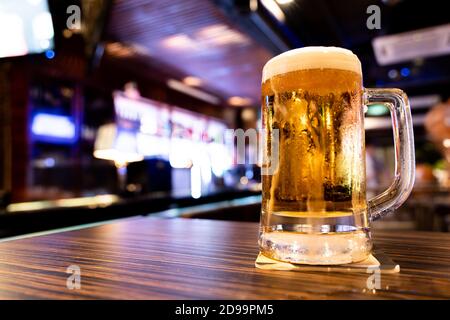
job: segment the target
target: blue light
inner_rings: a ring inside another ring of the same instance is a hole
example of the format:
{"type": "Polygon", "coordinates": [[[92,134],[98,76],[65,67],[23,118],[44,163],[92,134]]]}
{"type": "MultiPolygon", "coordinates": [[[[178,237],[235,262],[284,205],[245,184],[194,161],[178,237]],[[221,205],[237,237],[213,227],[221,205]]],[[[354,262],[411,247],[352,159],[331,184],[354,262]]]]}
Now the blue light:
{"type": "Polygon", "coordinates": [[[400,73],[402,73],[400,74],[404,77],[408,77],[410,74],[410,69],[405,67],[406,68],[402,68],[400,73]]]}
{"type": "Polygon", "coordinates": [[[55,56],[55,52],[52,50],[47,50],[46,52],[45,50],[45,55],[47,59],[53,59],[55,56]]]}
{"type": "Polygon", "coordinates": [[[44,158],[44,163],[45,167],[54,167],[55,165],[55,159],[53,158],[46,158],[45,160],[44,158]]]}
{"type": "Polygon", "coordinates": [[[32,119],[31,128],[31,132],[34,138],[43,141],[72,142],[76,139],[76,126],[74,121],[71,117],[67,116],[43,113],[37,113],[32,119]]]}

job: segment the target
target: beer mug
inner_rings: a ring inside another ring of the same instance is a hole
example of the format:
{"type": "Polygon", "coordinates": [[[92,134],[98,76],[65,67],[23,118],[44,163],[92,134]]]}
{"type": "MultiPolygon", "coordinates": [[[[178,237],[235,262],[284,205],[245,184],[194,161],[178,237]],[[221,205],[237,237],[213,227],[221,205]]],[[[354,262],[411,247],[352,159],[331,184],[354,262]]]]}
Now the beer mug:
{"type": "Polygon", "coordinates": [[[398,89],[369,89],[363,87],[360,60],[349,50],[333,47],[306,47],[289,51],[272,58],[264,66],[262,80],[262,115],[264,142],[262,174],[262,206],[259,243],[261,253],[270,258],[293,263],[334,265],[362,261],[371,254],[372,245],[369,222],[383,216],[399,207],[409,196],[414,183],[415,167],[413,134],[410,107],[406,94],[398,89]],[[366,190],[364,121],[364,106],[375,103],[389,106],[392,119],[395,155],[395,179],[387,190],[367,201],[366,190]]]}

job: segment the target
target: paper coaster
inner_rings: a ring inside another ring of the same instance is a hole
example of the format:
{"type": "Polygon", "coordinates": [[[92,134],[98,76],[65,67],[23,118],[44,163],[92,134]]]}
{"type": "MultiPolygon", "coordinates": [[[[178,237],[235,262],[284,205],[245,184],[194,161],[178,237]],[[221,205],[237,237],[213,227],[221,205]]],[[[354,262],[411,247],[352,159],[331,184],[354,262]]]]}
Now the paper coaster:
{"type": "Polygon", "coordinates": [[[352,272],[367,273],[368,268],[372,269],[379,268],[381,273],[396,273],[400,272],[400,266],[396,263],[382,251],[377,249],[365,260],[360,262],[340,265],[317,265],[295,264],[271,259],[260,253],[259,254],[255,262],[255,267],[260,269],[269,270],[293,271],[320,272],[352,272]]]}

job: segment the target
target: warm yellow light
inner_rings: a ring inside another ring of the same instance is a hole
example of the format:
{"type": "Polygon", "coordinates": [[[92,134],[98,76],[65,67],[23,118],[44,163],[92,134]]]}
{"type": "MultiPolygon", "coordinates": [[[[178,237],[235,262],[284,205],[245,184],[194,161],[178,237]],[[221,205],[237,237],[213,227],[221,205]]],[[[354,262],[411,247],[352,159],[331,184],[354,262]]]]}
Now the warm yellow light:
{"type": "Polygon", "coordinates": [[[274,0],[261,0],[262,5],[278,20],[281,22],[284,22],[286,18],[283,12],[278,5],[274,0]]]}
{"type": "Polygon", "coordinates": [[[217,97],[213,95],[187,85],[184,83],[180,81],[172,79],[168,79],[170,80],[167,80],[167,85],[172,89],[194,97],[201,100],[217,105],[220,103],[220,99],[217,97]]]}
{"type": "Polygon", "coordinates": [[[66,38],[70,38],[73,34],[73,32],[72,31],[68,29],[64,29],[63,32],[63,36],[66,38]]]}
{"type": "Polygon", "coordinates": [[[183,79],[183,83],[190,86],[200,86],[202,84],[202,80],[199,78],[192,76],[188,76],[183,79]]]}
{"type": "Polygon", "coordinates": [[[251,41],[246,35],[237,30],[233,29],[228,26],[224,24],[212,24],[214,25],[207,26],[199,30],[195,35],[195,39],[199,42],[207,47],[216,46],[232,45],[243,44],[247,44],[251,41]]]}
{"type": "Polygon", "coordinates": [[[240,179],[240,183],[244,185],[247,185],[248,184],[249,180],[246,176],[242,176],[240,179]]]}
{"type": "Polygon", "coordinates": [[[131,57],[135,54],[132,48],[125,45],[119,42],[115,42],[111,43],[107,43],[106,50],[108,54],[118,57],[123,58],[131,57]]]}
{"type": "Polygon", "coordinates": [[[237,96],[233,96],[228,99],[228,104],[232,105],[233,106],[247,106],[251,104],[252,102],[252,100],[251,99],[237,96]]]}
{"type": "Polygon", "coordinates": [[[114,161],[116,163],[129,163],[134,162],[141,161],[145,158],[141,155],[136,153],[130,153],[122,152],[118,150],[114,149],[105,149],[103,150],[95,150],[94,153],[94,157],[101,159],[114,161]]]}
{"type": "Polygon", "coordinates": [[[245,121],[252,121],[256,120],[256,113],[254,109],[250,108],[247,108],[242,111],[241,118],[245,121]]]}
{"type": "Polygon", "coordinates": [[[448,139],[444,139],[443,143],[444,147],[449,148],[450,148],[450,138],[446,138],[448,139]]]}
{"type": "Polygon", "coordinates": [[[111,204],[117,201],[118,197],[114,195],[97,195],[99,196],[89,197],[77,198],[67,199],[63,199],[55,200],[55,201],[58,206],[65,207],[69,207],[88,206],[92,207],[101,206],[103,207],[111,204]]]}
{"type": "Polygon", "coordinates": [[[277,3],[281,5],[289,4],[295,1],[293,0],[276,0],[277,3]]]}
{"type": "Polygon", "coordinates": [[[119,197],[116,195],[99,195],[91,197],[74,198],[68,199],[63,199],[43,201],[16,203],[11,204],[6,208],[10,212],[16,212],[46,209],[56,207],[54,206],[65,207],[75,207],[84,206],[95,207],[99,206],[103,207],[111,204],[118,201],[119,197]]]}
{"type": "Polygon", "coordinates": [[[166,47],[174,49],[194,49],[195,47],[195,41],[191,39],[188,35],[184,34],[176,34],[178,35],[173,35],[166,38],[162,40],[163,45],[166,47]]]}

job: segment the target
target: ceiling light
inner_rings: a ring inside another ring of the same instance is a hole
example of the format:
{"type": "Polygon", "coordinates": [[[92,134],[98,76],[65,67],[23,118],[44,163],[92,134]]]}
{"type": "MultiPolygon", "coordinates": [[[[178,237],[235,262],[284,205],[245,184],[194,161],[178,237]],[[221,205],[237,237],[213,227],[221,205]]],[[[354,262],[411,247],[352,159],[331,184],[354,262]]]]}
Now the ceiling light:
{"type": "Polygon", "coordinates": [[[188,76],[183,79],[183,83],[190,86],[200,86],[202,84],[202,80],[200,78],[192,76],[188,76]]]}
{"type": "Polygon", "coordinates": [[[108,43],[106,47],[106,49],[107,53],[113,56],[123,58],[130,57],[134,55],[134,52],[132,48],[123,44],[119,42],[114,42],[112,43],[108,43]]]}
{"type": "Polygon", "coordinates": [[[150,50],[146,47],[135,43],[131,45],[132,50],[137,54],[147,56],[151,55],[150,54],[150,50]]]}
{"type": "Polygon", "coordinates": [[[167,84],[171,89],[176,90],[185,94],[192,96],[196,98],[210,103],[216,105],[220,104],[220,100],[219,98],[215,96],[205,92],[191,87],[187,85],[182,82],[172,79],[167,80],[167,84]]]}
{"type": "Polygon", "coordinates": [[[281,22],[284,22],[285,20],[285,16],[283,12],[278,5],[274,0],[261,0],[261,2],[266,9],[278,20],[281,22]]]}
{"type": "Polygon", "coordinates": [[[232,105],[233,106],[247,106],[251,104],[252,102],[252,100],[248,98],[245,98],[237,96],[233,96],[228,99],[228,104],[232,105]]]}
{"type": "Polygon", "coordinates": [[[188,36],[184,34],[178,34],[166,38],[162,41],[164,46],[171,48],[178,49],[194,49],[195,47],[195,42],[188,36]]]}
{"type": "Polygon", "coordinates": [[[242,33],[237,30],[231,28],[227,25],[223,24],[215,24],[204,27],[194,34],[194,39],[199,42],[208,47],[211,46],[225,45],[240,44],[247,44],[251,41],[246,35],[242,33]]]}
{"type": "Polygon", "coordinates": [[[211,47],[230,45],[243,45],[248,44],[251,42],[250,38],[241,32],[224,24],[213,24],[202,28],[191,34],[178,34],[167,37],[162,40],[162,46],[172,49],[185,50],[196,50],[198,51],[211,50],[211,47]]]}
{"type": "Polygon", "coordinates": [[[276,0],[277,3],[281,5],[289,4],[295,1],[293,0],[276,0]]]}

